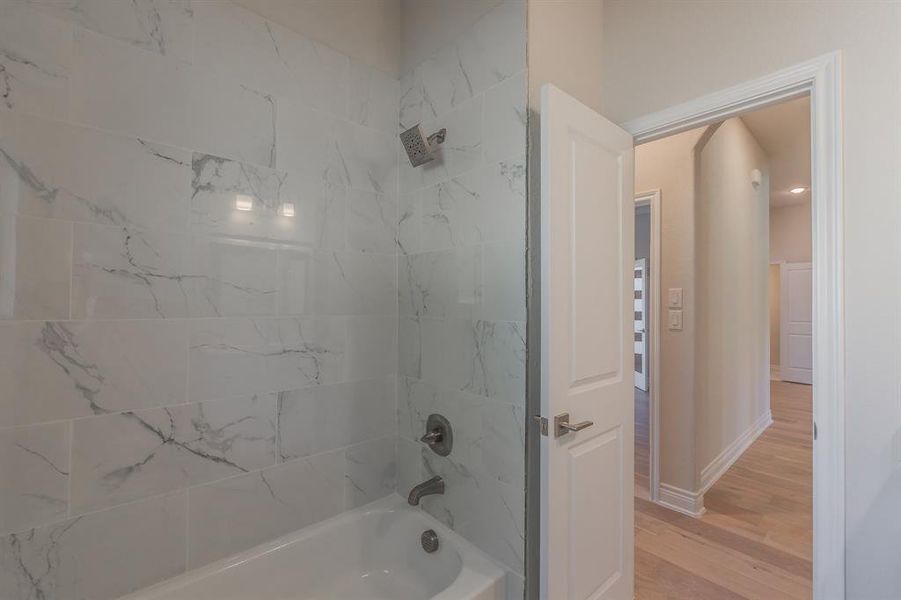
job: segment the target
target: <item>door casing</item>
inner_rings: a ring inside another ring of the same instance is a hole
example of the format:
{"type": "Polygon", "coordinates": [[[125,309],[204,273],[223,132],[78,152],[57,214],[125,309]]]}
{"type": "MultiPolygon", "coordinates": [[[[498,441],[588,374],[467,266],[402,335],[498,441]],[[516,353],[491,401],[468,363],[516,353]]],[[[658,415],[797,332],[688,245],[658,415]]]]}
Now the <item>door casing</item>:
{"type": "MultiPolygon", "coordinates": [[[[843,274],[844,248],[841,82],[841,51],[835,51],[764,76],[621,124],[634,138],[636,145],[734,117],[751,110],[807,95],[811,96],[811,132],[813,273],[814,389],[813,413],[818,435],[813,450],[813,598],[819,600],[845,597],[845,507],[844,448],[845,402],[843,274]]],[[[526,598],[538,599],[540,587],[538,561],[541,541],[537,538],[540,518],[540,460],[537,455],[539,430],[531,421],[527,429],[527,565],[526,598]]],[[[529,317],[527,414],[540,413],[540,349],[533,334],[542,310],[533,293],[529,295],[529,317]]],[[[535,276],[540,269],[540,223],[536,222],[538,191],[529,187],[529,288],[535,290],[540,283],[535,276]]]]}
{"type": "Polygon", "coordinates": [[[659,470],[659,363],[661,330],[660,291],[661,238],[660,229],[661,193],[658,188],[635,194],[635,206],[650,206],[650,242],[648,266],[649,270],[646,310],[649,317],[646,321],[646,350],[648,358],[649,383],[649,499],[653,502],[658,502],[660,481],[659,470]]]}

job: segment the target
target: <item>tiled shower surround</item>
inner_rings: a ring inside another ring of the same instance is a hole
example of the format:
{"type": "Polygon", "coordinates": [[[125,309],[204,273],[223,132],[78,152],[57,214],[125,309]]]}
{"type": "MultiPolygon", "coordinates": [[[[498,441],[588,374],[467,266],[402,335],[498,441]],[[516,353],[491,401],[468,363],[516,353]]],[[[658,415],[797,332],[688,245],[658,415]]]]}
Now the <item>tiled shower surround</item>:
{"type": "Polygon", "coordinates": [[[397,213],[397,80],[224,1],[0,0],[0,599],[110,599],[389,494],[396,489],[397,213]]]}
{"type": "Polygon", "coordinates": [[[415,169],[401,155],[398,245],[399,331],[398,337],[399,489],[404,493],[411,485],[438,473],[448,482],[445,495],[424,497],[422,507],[509,568],[509,598],[521,598],[524,548],[525,302],[526,20],[526,3],[511,0],[494,8],[448,46],[423,59],[401,79],[400,129],[422,122],[427,135],[444,126],[448,128],[441,159],[415,169]],[[432,411],[446,415],[454,426],[454,451],[443,459],[416,441],[425,430],[425,420],[432,411]]]}
{"type": "Polygon", "coordinates": [[[524,519],[526,41],[524,1],[501,2],[448,46],[418,61],[399,81],[223,0],[0,0],[0,599],[110,599],[289,532],[440,474],[448,481],[446,495],[425,497],[421,506],[509,568],[509,598],[522,598],[524,519]],[[410,167],[396,137],[399,130],[421,121],[427,133],[448,127],[440,159],[417,169],[410,167]],[[454,424],[456,442],[452,455],[441,459],[418,442],[430,412],[441,412],[454,424]]]}

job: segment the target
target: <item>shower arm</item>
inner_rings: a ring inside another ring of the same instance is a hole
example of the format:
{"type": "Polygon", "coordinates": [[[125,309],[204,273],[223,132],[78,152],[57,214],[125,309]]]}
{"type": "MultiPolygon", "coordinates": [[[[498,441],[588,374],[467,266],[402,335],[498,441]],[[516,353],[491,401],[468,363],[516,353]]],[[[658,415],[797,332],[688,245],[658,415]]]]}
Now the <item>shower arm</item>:
{"type": "Polygon", "coordinates": [[[446,128],[442,128],[434,133],[428,136],[428,142],[431,144],[441,144],[445,141],[446,133],[446,128]]]}

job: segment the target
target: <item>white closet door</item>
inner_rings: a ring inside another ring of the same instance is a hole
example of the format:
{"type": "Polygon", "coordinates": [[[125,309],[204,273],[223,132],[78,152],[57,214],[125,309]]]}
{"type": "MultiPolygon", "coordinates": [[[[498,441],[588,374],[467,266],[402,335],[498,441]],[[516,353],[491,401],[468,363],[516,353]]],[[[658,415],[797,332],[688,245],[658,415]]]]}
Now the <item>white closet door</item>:
{"type": "Polygon", "coordinates": [[[812,384],[812,263],[783,263],[781,267],[780,282],[780,345],[781,377],[783,381],[812,384]]]}

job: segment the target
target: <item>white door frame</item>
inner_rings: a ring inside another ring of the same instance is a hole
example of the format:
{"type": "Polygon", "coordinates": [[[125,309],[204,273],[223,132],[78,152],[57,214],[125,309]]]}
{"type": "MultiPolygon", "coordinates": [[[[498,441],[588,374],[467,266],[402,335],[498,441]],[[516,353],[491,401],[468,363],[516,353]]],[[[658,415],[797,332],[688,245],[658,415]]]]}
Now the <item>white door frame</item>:
{"type": "Polygon", "coordinates": [[[635,194],[635,206],[650,206],[650,229],[649,268],[650,276],[648,277],[649,289],[645,291],[646,326],[645,347],[648,358],[648,368],[650,372],[648,397],[649,401],[649,499],[654,502],[658,501],[660,480],[659,473],[659,398],[660,312],[660,256],[661,248],[660,225],[660,203],[661,193],[659,188],[635,194]]]}
{"type": "Polygon", "coordinates": [[[811,98],[812,232],[813,244],[813,387],[814,391],[813,414],[818,436],[813,446],[813,598],[821,600],[845,597],[845,583],[844,360],[843,261],[843,195],[841,85],[841,54],[835,51],[774,73],[622,124],[639,144],[739,115],[748,111],[809,94],[811,98]]]}

